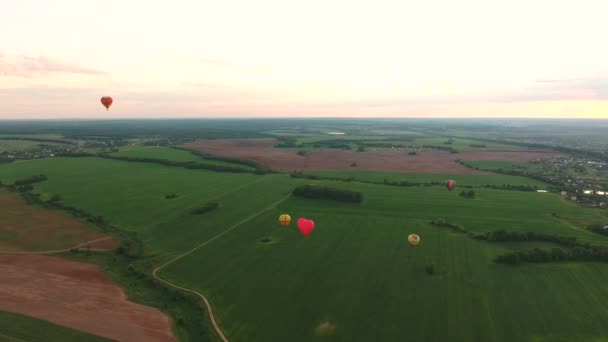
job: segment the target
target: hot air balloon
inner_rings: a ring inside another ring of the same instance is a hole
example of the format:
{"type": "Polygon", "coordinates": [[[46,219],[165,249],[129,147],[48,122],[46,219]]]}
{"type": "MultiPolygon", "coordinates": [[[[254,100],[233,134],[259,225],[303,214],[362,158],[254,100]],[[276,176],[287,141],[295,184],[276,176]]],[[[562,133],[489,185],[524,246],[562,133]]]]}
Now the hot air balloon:
{"type": "Polygon", "coordinates": [[[280,224],[286,227],[289,226],[291,219],[290,215],[287,214],[283,214],[279,216],[279,220],[280,224]]]}
{"type": "Polygon", "coordinates": [[[456,185],[456,182],[453,180],[450,179],[445,182],[445,184],[446,188],[450,191],[452,191],[456,185]]]}
{"type": "Polygon", "coordinates": [[[302,235],[307,236],[314,230],[315,225],[314,221],[303,218],[299,218],[297,222],[298,227],[302,235]]]}
{"type": "Polygon", "coordinates": [[[111,97],[107,96],[103,96],[101,99],[101,101],[102,105],[106,107],[107,111],[112,104],[113,102],[113,99],[111,97]]]}
{"type": "Polygon", "coordinates": [[[408,242],[414,247],[416,247],[420,242],[420,237],[416,234],[412,234],[408,236],[408,242]]]}

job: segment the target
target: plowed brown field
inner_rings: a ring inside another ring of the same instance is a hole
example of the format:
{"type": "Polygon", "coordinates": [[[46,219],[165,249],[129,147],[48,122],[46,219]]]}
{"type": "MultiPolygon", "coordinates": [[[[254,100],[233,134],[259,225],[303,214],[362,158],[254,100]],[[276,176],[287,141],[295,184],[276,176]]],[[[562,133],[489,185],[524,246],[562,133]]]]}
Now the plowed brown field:
{"type": "Polygon", "coordinates": [[[296,150],[272,148],[278,142],[271,140],[204,140],[188,144],[184,147],[213,155],[253,160],[273,169],[290,171],[297,170],[356,170],[402,172],[407,173],[441,173],[464,174],[481,173],[457,163],[455,159],[470,160],[490,160],[527,161],[554,156],[558,152],[546,151],[465,151],[458,154],[432,150],[420,152],[416,155],[408,155],[407,151],[391,150],[387,149],[372,151],[361,152],[338,150],[327,150],[313,151],[311,155],[306,157],[298,155],[296,150]],[[357,167],[351,167],[356,161],[357,167]]]}
{"type": "Polygon", "coordinates": [[[23,314],[96,335],[120,341],[163,342],[176,340],[172,332],[170,319],[158,310],[128,301],[124,292],[105,274],[94,265],[86,264],[53,257],[37,255],[0,255],[0,310],[23,314]]]}

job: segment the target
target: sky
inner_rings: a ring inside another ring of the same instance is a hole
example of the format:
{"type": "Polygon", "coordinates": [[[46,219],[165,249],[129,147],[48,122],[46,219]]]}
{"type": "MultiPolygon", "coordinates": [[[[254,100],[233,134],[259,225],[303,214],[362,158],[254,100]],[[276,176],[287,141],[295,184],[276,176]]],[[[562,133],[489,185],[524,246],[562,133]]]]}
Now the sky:
{"type": "Polygon", "coordinates": [[[300,1],[278,0],[180,0],[164,1],[0,0],[0,119],[97,118],[270,117],[419,117],[608,118],[608,0],[399,0],[314,0],[300,1]],[[113,96],[114,103],[108,112],[100,103],[101,96],[113,96]]]}

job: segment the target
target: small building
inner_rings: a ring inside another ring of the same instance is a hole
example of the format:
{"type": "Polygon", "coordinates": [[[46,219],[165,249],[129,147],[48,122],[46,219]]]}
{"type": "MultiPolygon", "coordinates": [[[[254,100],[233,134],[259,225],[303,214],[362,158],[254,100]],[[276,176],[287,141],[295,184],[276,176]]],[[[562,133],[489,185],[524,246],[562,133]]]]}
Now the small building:
{"type": "Polygon", "coordinates": [[[584,194],[591,194],[594,192],[591,190],[584,190],[584,194]]]}
{"type": "Polygon", "coordinates": [[[566,197],[567,196],[567,192],[565,191],[563,191],[560,193],[562,197],[566,197]]]}
{"type": "Polygon", "coordinates": [[[575,196],[573,196],[569,198],[573,201],[576,201],[577,199],[577,197],[575,196]]]}
{"type": "Polygon", "coordinates": [[[542,193],[546,193],[549,191],[545,190],[537,190],[537,192],[542,193]]]}

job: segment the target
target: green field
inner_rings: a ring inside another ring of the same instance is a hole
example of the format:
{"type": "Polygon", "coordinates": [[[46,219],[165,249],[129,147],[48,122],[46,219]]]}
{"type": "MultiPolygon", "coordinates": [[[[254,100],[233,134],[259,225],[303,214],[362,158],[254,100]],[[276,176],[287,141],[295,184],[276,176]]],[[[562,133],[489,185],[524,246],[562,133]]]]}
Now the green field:
{"type": "Polygon", "coordinates": [[[139,146],[137,147],[133,147],[122,149],[118,152],[110,154],[114,156],[162,159],[173,161],[184,162],[190,161],[223,166],[236,166],[246,168],[248,166],[227,162],[214,160],[201,157],[188,151],[166,147],[147,146],[143,147],[139,146]]]}
{"type": "MultiPolygon", "coordinates": [[[[557,194],[479,189],[475,200],[464,199],[440,186],[407,188],[368,184],[294,179],[282,174],[263,175],[221,173],[94,158],[55,158],[43,160],[24,161],[0,166],[0,180],[8,182],[44,171],[49,179],[35,188],[46,197],[59,193],[66,203],[104,216],[119,227],[137,232],[144,242],[146,255],[154,257],[154,266],[211,238],[248,217],[260,213],[225,235],[163,270],[160,274],[174,282],[200,291],[209,297],[220,325],[231,341],[400,341],[406,336],[413,341],[603,341],[608,334],[605,318],[608,307],[608,265],[597,263],[560,263],[507,266],[493,263],[493,257],[517,246],[479,241],[428,224],[431,219],[443,218],[477,233],[499,229],[555,233],[598,244],[608,244],[608,238],[595,235],[571,224],[607,219],[602,211],[582,208],[562,199],[557,194]],[[272,210],[263,211],[271,204],[285,197],[294,186],[303,183],[324,184],[363,192],[365,199],[361,205],[291,197],[272,210]],[[307,238],[302,238],[292,225],[288,230],[278,225],[277,216],[283,212],[316,220],[317,229],[307,238]],[[203,215],[192,215],[191,210],[211,200],[220,202],[220,209],[203,215]],[[414,232],[422,237],[422,245],[412,249],[406,242],[407,235],[414,232]],[[432,277],[423,270],[432,263],[437,271],[432,277]],[[179,194],[178,199],[168,200],[163,197],[169,193],[179,194]],[[272,243],[261,243],[261,238],[271,236],[272,243]],[[316,329],[324,323],[331,329],[316,329]]],[[[388,176],[401,177],[394,180],[437,181],[453,178],[462,185],[509,184],[543,184],[526,178],[497,175],[421,175],[379,174],[360,172],[355,176],[382,180],[388,176]]]]}
{"type": "Polygon", "coordinates": [[[385,179],[392,181],[407,181],[420,183],[443,182],[448,179],[452,179],[456,181],[459,186],[476,186],[509,184],[514,185],[528,185],[542,187],[548,185],[540,181],[524,177],[498,174],[481,174],[477,175],[463,174],[437,174],[427,173],[423,174],[407,173],[376,172],[360,171],[307,171],[306,174],[326,177],[347,178],[352,177],[358,180],[381,182],[385,179]]]}
{"type": "Polygon", "coordinates": [[[10,342],[63,342],[67,341],[74,342],[96,342],[111,341],[111,340],[71,329],[45,321],[18,314],[0,311],[0,340],[10,342]]]}
{"type": "Polygon", "coordinates": [[[0,152],[13,152],[18,151],[31,150],[37,148],[40,144],[40,142],[25,140],[0,140],[0,152]]]}

